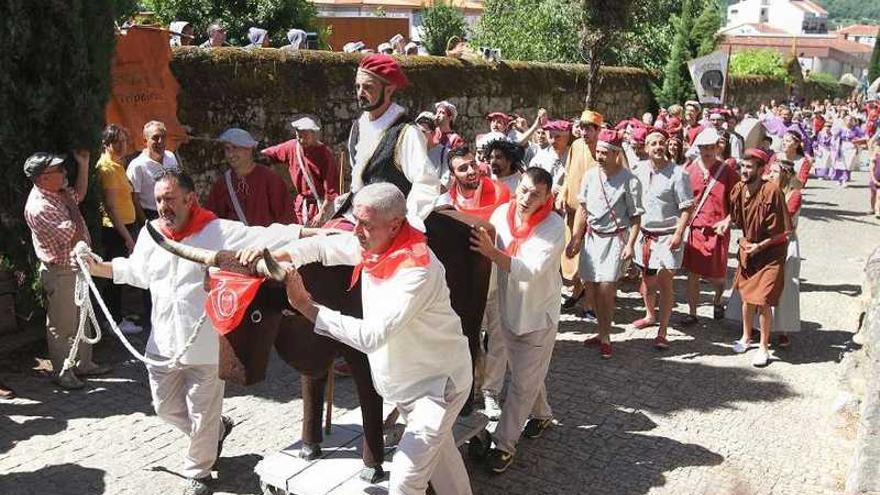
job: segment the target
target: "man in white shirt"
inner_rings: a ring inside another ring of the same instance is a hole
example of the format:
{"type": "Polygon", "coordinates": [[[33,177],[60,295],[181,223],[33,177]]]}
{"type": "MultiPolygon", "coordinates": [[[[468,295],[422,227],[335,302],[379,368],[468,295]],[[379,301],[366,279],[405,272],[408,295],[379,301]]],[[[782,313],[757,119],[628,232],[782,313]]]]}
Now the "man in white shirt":
{"type": "Polygon", "coordinates": [[[154,181],[153,177],[164,169],[178,169],[179,165],[175,154],[166,149],[167,139],[167,132],[164,123],[157,121],[150,121],[145,124],[143,130],[146,146],[142,152],[129,163],[126,173],[132,185],[133,192],[136,197],[135,206],[143,211],[139,218],[146,217],[147,220],[152,220],[158,217],[157,208],[154,192],[154,181]]]}
{"type": "MultiPolygon", "coordinates": [[[[391,100],[395,92],[406,88],[409,82],[396,60],[389,55],[373,54],[362,59],[355,80],[355,88],[359,107],[364,111],[353,125],[348,140],[348,147],[352,165],[351,192],[355,194],[366,185],[378,182],[389,182],[397,186],[407,198],[407,208],[418,229],[424,231],[423,221],[433,209],[435,199],[440,193],[440,179],[436,174],[427,153],[427,144],[424,134],[408,119],[405,109],[391,100]]],[[[341,206],[340,210],[349,221],[353,222],[349,196],[341,206]]]]}
{"type": "Polygon", "coordinates": [[[548,172],[535,166],[526,170],[516,192],[516,200],[498,208],[490,220],[496,231],[495,241],[484,228],[474,229],[471,248],[489,258],[497,267],[497,289],[501,311],[501,334],[507,353],[511,379],[499,422],[494,433],[495,448],[489,451],[487,462],[493,472],[502,473],[511,465],[521,433],[529,438],[538,438],[552,422],[552,412],[547,401],[545,382],[554,345],[560,313],[559,296],[561,292],[560,258],[564,248],[564,222],[553,210],[552,178],[548,172]]]}
{"type": "MultiPolygon", "coordinates": [[[[184,495],[204,495],[212,492],[208,482],[223,440],[233,426],[231,419],[221,416],[224,382],[218,375],[219,342],[217,333],[209,320],[197,326],[205,307],[204,266],[178,257],[163,249],[148,235],[141,232],[130,256],[103,262],[89,261],[89,270],[93,275],[112,279],[115,284],[126,284],[150,290],[152,295],[152,330],[146,348],[147,357],[157,360],[168,360],[183,351],[195,331],[199,333],[176,367],[147,365],[153,404],[157,415],[187,435],[190,440],[182,475],[188,479],[184,495]]],[[[275,224],[269,227],[246,227],[239,222],[218,219],[209,211],[199,206],[192,179],[184,173],[169,168],[156,179],[155,196],[160,218],[152,223],[167,237],[187,245],[210,250],[231,249],[259,246],[277,248],[300,236],[303,230],[300,226],[275,224]]]]}
{"type": "Polygon", "coordinates": [[[454,440],[452,427],[471,390],[471,364],[468,342],[462,332],[461,321],[452,308],[443,265],[428,247],[425,235],[412,227],[407,218],[406,200],[394,185],[380,183],[362,187],[353,199],[353,211],[356,222],[354,233],[298,241],[273,254],[281,261],[290,261],[297,267],[314,262],[330,265],[355,265],[353,281],[362,278],[363,319],[354,318],[314,303],[295,269],[288,272],[287,291],[290,305],[315,324],[315,332],[338,340],[367,354],[376,388],[384,400],[395,405],[407,424],[393,459],[388,492],[398,495],[425,494],[430,480],[436,494],[471,494],[471,488],[466,470],[454,440]]]}

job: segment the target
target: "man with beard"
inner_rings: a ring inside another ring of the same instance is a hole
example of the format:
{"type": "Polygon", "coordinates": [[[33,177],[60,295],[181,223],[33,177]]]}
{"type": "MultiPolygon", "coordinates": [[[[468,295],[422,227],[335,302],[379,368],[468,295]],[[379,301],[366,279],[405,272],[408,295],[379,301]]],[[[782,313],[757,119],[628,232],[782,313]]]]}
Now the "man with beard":
{"type": "Polygon", "coordinates": [[[350,207],[352,195],[366,185],[378,182],[389,182],[398,187],[407,199],[407,208],[417,229],[424,230],[423,221],[433,209],[434,203],[440,192],[440,179],[432,170],[425,137],[415,125],[411,124],[404,108],[392,101],[394,93],[407,87],[409,82],[399,65],[391,56],[380,54],[365,56],[360,62],[355,81],[355,87],[358,104],[364,113],[353,124],[349,137],[348,146],[352,167],[351,194],[347,198],[339,210],[352,225],[355,221],[350,207]]]}
{"type": "MultiPolygon", "coordinates": [[[[92,275],[112,279],[114,283],[150,289],[152,296],[152,331],[147,342],[146,355],[153,360],[168,360],[184,351],[177,366],[146,364],[152,400],[157,416],[189,437],[182,475],[186,478],[185,495],[203,495],[211,493],[210,476],[225,438],[234,426],[232,419],[221,415],[225,382],[219,378],[219,346],[218,333],[209,320],[198,326],[207,297],[204,280],[204,267],[200,264],[182,259],[158,246],[151,236],[141,231],[130,257],[100,262],[88,257],[88,269],[92,275]],[[194,339],[187,349],[187,341],[194,339]]],[[[155,178],[155,199],[160,217],[152,224],[167,237],[183,244],[211,250],[232,250],[258,246],[278,248],[302,235],[310,235],[313,231],[294,225],[275,224],[268,227],[247,227],[239,222],[218,219],[212,212],[199,206],[192,177],[169,168],[155,178]]]]}
{"type": "Polygon", "coordinates": [[[586,171],[581,186],[579,212],[567,250],[569,257],[573,257],[583,250],[580,260],[580,277],[595,295],[595,306],[598,322],[598,335],[585,341],[586,346],[599,346],[602,359],[610,359],[612,355],[610,332],[614,314],[617,285],[634,253],[634,246],[639,232],[641,216],[644,212],[641,202],[641,185],[635,175],[619,163],[618,155],[621,151],[621,143],[616,130],[601,130],[595,155],[599,166],[586,171]]]}
{"type": "Polygon", "coordinates": [[[268,226],[274,223],[290,224],[297,222],[293,201],[282,178],[271,169],[254,161],[254,148],[258,143],[247,131],[237,128],[229,128],[218,137],[223,144],[225,156],[229,167],[214,183],[206,201],[206,208],[214,213],[220,218],[239,221],[246,225],[268,226]]]}
{"type": "Polygon", "coordinates": [[[730,167],[718,159],[720,136],[714,128],[709,128],[700,133],[694,144],[699,153],[699,157],[688,164],[685,169],[689,177],[696,204],[690,223],[689,235],[686,242],[683,264],[688,273],[687,296],[690,313],[681,321],[685,326],[697,323],[697,312],[700,296],[700,279],[704,278],[709,280],[714,289],[713,308],[713,317],[717,320],[723,319],[724,313],[722,298],[726,282],[727,256],[730,239],[729,229],[730,223],[730,191],[737,181],[736,172],[730,167]]]}
{"type": "MultiPolygon", "coordinates": [[[[579,211],[579,202],[578,197],[584,173],[596,165],[595,157],[598,136],[604,122],[603,115],[588,109],[581,114],[579,124],[583,136],[573,142],[567,155],[563,182],[556,198],[556,209],[562,212],[566,225],[566,243],[570,242],[577,215],[579,211]]],[[[572,295],[564,301],[563,308],[568,309],[574,306],[584,295],[584,286],[578,273],[579,269],[579,254],[569,258],[568,253],[562,253],[562,278],[572,284],[572,295]]],[[[593,313],[590,309],[586,313],[593,313]]],[[[587,305],[592,308],[592,304],[587,305]]]]}
{"type": "Polygon", "coordinates": [[[647,315],[632,324],[639,329],[659,325],[659,330],[653,342],[656,349],[668,348],[667,329],[674,302],[673,276],[681,266],[683,255],[683,242],[684,232],[690,219],[693,202],[693,196],[690,181],[682,166],[669,161],[666,155],[666,132],[652,127],[647,136],[646,147],[650,158],[639,166],[635,172],[642,186],[642,203],[646,209],[641,221],[641,230],[635,249],[635,261],[642,271],[642,289],[647,315]],[[659,318],[656,312],[658,288],[659,292],[659,318]]]}
{"type": "Polygon", "coordinates": [[[770,158],[764,150],[750,149],[745,152],[745,159],[740,169],[741,181],[734,186],[731,193],[731,221],[743,231],[743,236],[739,241],[738,268],[733,287],[741,296],[743,304],[742,309],[743,333],[741,339],[734,343],[735,353],[744,353],[749,349],[755,311],[759,313],[760,329],[760,346],[752,364],[759,367],[769,364],[769,344],[772,321],[771,306],[777,305],[784,286],[784,267],[787,251],[788,234],[792,231],[784,195],[775,183],[762,178],[765,166],[770,158]]]}
{"type": "Polygon", "coordinates": [[[450,174],[452,178],[449,190],[437,199],[437,208],[452,208],[461,213],[487,221],[497,207],[510,199],[510,192],[505,185],[481,174],[474,154],[467,145],[462,145],[449,151],[448,159],[450,174]]]}
{"type": "Polygon", "coordinates": [[[501,312],[500,336],[507,353],[512,377],[499,421],[493,435],[494,448],[489,451],[487,463],[493,473],[503,473],[512,463],[520,437],[539,438],[552,421],[552,411],[547,400],[545,381],[552,355],[560,315],[559,298],[561,283],[558,272],[560,256],[564,247],[564,229],[562,220],[553,211],[552,178],[544,169],[533,167],[527,169],[517,189],[515,198],[497,209],[490,219],[497,233],[494,240],[483,227],[475,229],[471,241],[473,250],[489,258],[497,268],[497,290],[501,312]]]}
{"type": "Polygon", "coordinates": [[[453,131],[452,127],[458,115],[457,108],[451,103],[445,100],[440,102],[435,103],[435,115],[437,142],[449,148],[455,148],[461,145],[464,141],[459,134],[453,131]]]}
{"type": "Polygon", "coordinates": [[[516,190],[522,175],[522,160],[523,152],[522,148],[507,140],[498,139],[488,143],[484,149],[484,153],[489,161],[493,178],[507,186],[512,195],[516,190]]]}
{"type": "Polygon", "coordinates": [[[444,267],[427,245],[425,235],[408,223],[405,199],[395,185],[378,183],[365,186],[354,196],[353,209],[356,222],[354,234],[344,234],[292,243],[276,254],[279,260],[290,261],[297,266],[317,262],[327,265],[355,266],[354,281],[362,279],[363,318],[351,317],[314,303],[295,269],[288,270],[287,292],[290,305],[314,324],[314,332],[337,340],[367,355],[376,389],[386,402],[394,404],[407,423],[393,458],[389,486],[389,494],[425,494],[429,481],[437,494],[469,495],[471,491],[468,475],[453,436],[453,425],[471,390],[471,362],[467,339],[462,333],[462,323],[452,308],[444,267]]]}

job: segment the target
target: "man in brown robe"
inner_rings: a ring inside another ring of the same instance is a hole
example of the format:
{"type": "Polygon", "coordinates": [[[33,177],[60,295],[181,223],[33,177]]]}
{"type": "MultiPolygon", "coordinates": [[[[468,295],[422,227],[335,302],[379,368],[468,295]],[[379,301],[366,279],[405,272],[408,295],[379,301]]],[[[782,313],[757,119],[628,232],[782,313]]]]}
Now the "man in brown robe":
{"type": "MultiPolygon", "coordinates": [[[[604,120],[602,115],[591,110],[585,110],[580,117],[580,125],[582,137],[574,141],[569,149],[567,156],[563,181],[556,198],[556,209],[562,212],[565,219],[566,244],[570,241],[577,211],[579,206],[578,196],[581,188],[581,182],[586,171],[596,165],[595,154],[598,136],[604,120]]],[[[565,309],[573,307],[584,295],[584,286],[578,274],[579,268],[579,255],[569,257],[566,253],[562,253],[561,267],[563,279],[572,285],[572,295],[566,299],[563,305],[565,309]]],[[[592,304],[587,303],[587,308],[592,310],[592,304]]]]}
{"type": "Polygon", "coordinates": [[[744,160],[741,167],[741,180],[731,191],[731,221],[742,230],[743,236],[739,241],[739,265],[733,286],[740,293],[743,303],[742,307],[743,335],[734,345],[735,353],[743,353],[749,349],[755,311],[758,311],[761,330],[759,351],[752,361],[755,366],[766,366],[769,361],[769,344],[772,321],[771,306],[777,305],[784,285],[784,266],[787,249],[787,236],[791,226],[783,193],[774,183],[762,179],[764,168],[769,160],[768,154],[761,149],[749,149],[744,154],[744,160]]]}

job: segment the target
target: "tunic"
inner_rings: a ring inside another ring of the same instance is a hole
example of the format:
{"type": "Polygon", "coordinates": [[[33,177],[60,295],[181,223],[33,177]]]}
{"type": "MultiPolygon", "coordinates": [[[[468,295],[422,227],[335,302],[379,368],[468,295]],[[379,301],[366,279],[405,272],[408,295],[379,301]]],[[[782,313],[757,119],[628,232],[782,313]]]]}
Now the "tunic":
{"type": "Polygon", "coordinates": [[[316,192],[321,199],[333,200],[338,194],[339,171],[331,150],[326,144],[321,143],[313,146],[301,147],[295,138],[260,151],[262,154],[276,161],[287,163],[291,181],[297,192],[294,203],[296,222],[303,225],[316,214],[319,206],[318,199],[314,196],[300,164],[300,150],[302,150],[303,164],[310,175],[316,192]]]}
{"type": "MultiPolygon", "coordinates": [[[[579,195],[584,174],[597,164],[588,145],[582,137],[572,143],[567,156],[563,181],[558,194],[564,200],[565,238],[566,244],[571,240],[574,224],[575,213],[579,206],[579,195]]],[[[570,258],[563,251],[561,265],[563,279],[572,281],[578,276],[580,254],[570,258]]]]}
{"type": "Polygon", "coordinates": [[[776,305],[784,287],[784,265],[787,248],[785,237],[792,229],[783,194],[775,184],[762,180],[760,188],[753,196],[747,197],[746,183],[741,182],[735,185],[731,193],[731,220],[743,230],[743,240],[756,244],[766,239],[779,239],[763,250],[747,257],[743,248],[739,250],[739,265],[733,286],[739,292],[743,302],[756,305],[776,305]]]}
{"type": "Polygon", "coordinates": [[[695,204],[690,181],[682,166],[670,162],[657,172],[651,162],[647,160],[640,163],[635,173],[641,184],[642,197],[641,201],[645,211],[641,220],[641,230],[637,240],[635,251],[635,262],[641,267],[653,270],[664,269],[675,270],[681,267],[684,250],[684,243],[675,250],[670,250],[669,245],[682,213],[695,204]]]}
{"type": "MultiPolygon", "coordinates": [[[[233,171],[231,177],[234,190],[246,218],[246,225],[268,226],[274,223],[288,224],[297,223],[292,199],[283,180],[273,171],[264,165],[256,165],[250,173],[243,177],[239,177],[233,171]]],[[[225,172],[214,183],[204,206],[215,213],[218,217],[231,220],[240,220],[233,205],[226,183],[225,172]]]]}
{"type": "Polygon", "coordinates": [[[579,201],[587,209],[587,232],[580,261],[580,278],[586,282],[616,282],[622,276],[625,266],[620,258],[626,243],[627,230],[632,223],[632,218],[642,215],[644,211],[641,202],[641,186],[639,181],[630,170],[623,168],[611,177],[606,177],[601,167],[593,167],[584,175],[579,201]]]}
{"type": "Polygon", "coordinates": [[[685,171],[689,177],[697,210],[693,214],[685,248],[683,263],[684,269],[708,278],[726,278],[727,256],[730,239],[730,232],[718,237],[713,228],[716,223],[726,218],[730,211],[730,190],[739,181],[734,170],[718,160],[705,175],[697,159],[685,166],[685,171]],[[709,192],[707,198],[701,208],[699,205],[707,186],[718,171],[718,180],[709,192]],[[722,167],[719,173],[717,167],[722,167]]]}

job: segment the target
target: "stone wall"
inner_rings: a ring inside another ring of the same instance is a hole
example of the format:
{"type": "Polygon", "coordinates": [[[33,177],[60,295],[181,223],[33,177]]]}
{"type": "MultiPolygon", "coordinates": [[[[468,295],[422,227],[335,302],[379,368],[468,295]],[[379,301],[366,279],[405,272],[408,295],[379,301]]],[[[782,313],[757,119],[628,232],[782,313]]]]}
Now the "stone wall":
{"type": "MultiPolygon", "coordinates": [[[[247,129],[263,144],[273,144],[289,137],[287,125],[292,116],[302,113],[314,114],[323,122],[325,141],[337,150],[344,141],[352,121],[359,114],[353,94],[353,81],[360,56],[329,52],[307,51],[289,53],[277,50],[246,51],[238,49],[204,50],[184,48],[175,50],[171,64],[172,70],[180,85],[178,117],[192,138],[179,151],[188,169],[207,182],[206,172],[222,163],[220,148],[210,141],[227,127],[238,126],[247,129]]],[[[412,57],[401,62],[412,84],[396,98],[414,117],[420,110],[433,109],[434,102],[446,99],[456,104],[460,114],[455,128],[466,137],[489,131],[484,116],[493,110],[520,112],[532,120],[540,106],[545,106],[552,116],[570,118],[581,114],[586,84],[586,69],[581,65],[526,63],[511,62],[492,65],[440,57],[412,57]]],[[[613,122],[655,108],[650,86],[651,76],[645,71],[629,68],[605,68],[597,109],[613,122]]]]}

